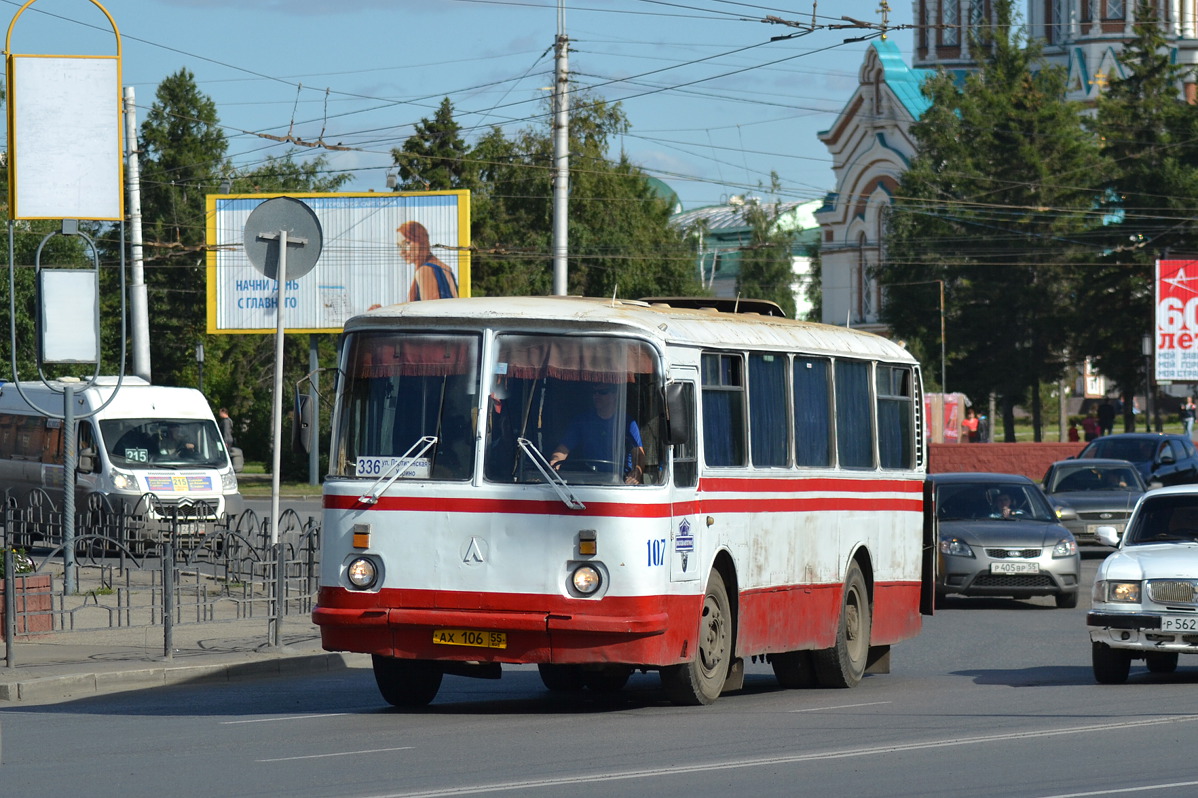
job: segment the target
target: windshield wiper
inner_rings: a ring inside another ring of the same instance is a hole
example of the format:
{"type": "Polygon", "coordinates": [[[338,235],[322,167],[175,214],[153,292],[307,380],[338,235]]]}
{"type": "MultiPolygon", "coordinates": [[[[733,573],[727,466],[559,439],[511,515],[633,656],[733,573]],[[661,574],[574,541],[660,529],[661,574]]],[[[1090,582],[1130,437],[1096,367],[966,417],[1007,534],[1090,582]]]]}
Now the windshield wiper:
{"type": "Polygon", "coordinates": [[[423,436],[389,468],[385,471],[365,494],[358,498],[361,503],[371,505],[377,503],[380,495],[414,462],[439,441],[436,436],[423,436]]]}
{"type": "Polygon", "coordinates": [[[552,467],[544,456],[530,440],[519,436],[516,441],[520,449],[529,459],[557,494],[560,500],[570,509],[579,510],[585,509],[585,505],[574,495],[565,479],[552,467]]]}

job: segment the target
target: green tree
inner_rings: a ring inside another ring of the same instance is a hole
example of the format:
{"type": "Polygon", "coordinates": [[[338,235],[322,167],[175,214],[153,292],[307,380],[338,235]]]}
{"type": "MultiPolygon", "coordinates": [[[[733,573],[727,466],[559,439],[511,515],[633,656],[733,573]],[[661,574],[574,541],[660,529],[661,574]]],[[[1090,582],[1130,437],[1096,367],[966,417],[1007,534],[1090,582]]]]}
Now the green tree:
{"type": "Polygon", "coordinates": [[[419,191],[424,190],[452,190],[472,187],[474,166],[467,156],[469,151],[461,135],[459,126],[453,116],[453,106],[448,98],[444,97],[432,120],[424,118],[416,124],[414,134],[405,141],[402,147],[392,149],[392,156],[399,173],[399,180],[395,190],[419,191]]]}
{"type": "Polygon", "coordinates": [[[1125,396],[1125,424],[1132,429],[1131,395],[1144,384],[1144,361],[1141,351],[1141,335],[1152,331],[1154,261],[1170,250],[1192,253],[1198,244],[1198,231],[1192,210],[1198,198],[1198,111],[1179,96],[1179,88],[1194,70],[1174,64],[1171,47],[1163,35],[1155,5],[1141,1],[1137,9],[1134,36],[1118,57],[1125,76],[1112,81],[1098,102],[1097,113],[1090,126],[1099,137],[1113,168],[1104,184],[1110,223],[1095,233],[1096,245],[1103,251],[1079,287],[1076,324],[1080,332],[1081,353],[1092,357],[1101,373],[1114,380],[1125,396]]]}
{"type": "MultiPolygon", "coordinates": [[[[550,293],[552,282],[552,132],[548,124],[521,129],[509,136],[497,127],[486,132],[463,156],[462,141],[448,101],[443,101],[433,120],[421,120],[413,137],[393,153],[402,179],[399,189],[471,189],[473,247],[471,291],[477,295],[530,295],[550,293]]],[[[693,247],[669,224],[670,208],[653,190],[643,172],[622,154],[610,158],[611,141],[629,128],[621,107],[581,92],[575,93],[570,125],[569,292],[596,296],[693,293],[697,291],[693,247]]]]}
{"type": "MultiPolygon", "coordinates": [[[[746,203],[741,214],[750,229],[750,240],[740,253],[739,271],[737,279],[737,291],[740,296],[772,300],[779,304],[788,317],[795,318],[795,297],[791,286],[794,279],[792,254],[795,232],[783,226],[784,207],[779,201],[768,204],[757,202],[746,203]]],[[[777,175],[773,173],[770,180],[775,197],[780,187],[777,175]]]]}
{"type": "Polygon", "coordinates": [[[149,299],[151,361],[155,382],[171,385],[187,385],[186,377],[195,371],[194,346],[201,341],[205,327],[205,195],[216,192],[222,179],[233,172],[226,158],[227,142],[219,123],[215,102],[198,90],[192,73],[185,68],[163,80],[140,129],[141,169],[141,193],[145,247],[145,278],[149,299]]]}
{"type": "Polygon", "coordinates": [[[876,272],[887,291],[882,316],[899,337],[918,341],[921,352],[933,352],[939,349],[939,315],[927,311],[933,283],[945,281],[950,388],[979,398],[996,392],[1002,400],[1006,440],[1014,440],[1014,407],[1030,394],[1036,440],[1043,434],[1039,385],[1056,380],[1067,362],[1070,342],[1065,335],[1076,288],[1076,263],[1090,252],[1080,236],[1098,224],[1093,182],[1105,167],[1095,142],[1081,127],[1081,107],[1065,100],[1065,72],[1044,64],[1037,47],[1018,34],[1011,0],[995,3],[996,24],[972,43],[971,51],[979,55],[979,69],[960,84],[947,72],[932,77],[923,87],[932,105],[912,130],[919,151],[901,181],[888,223],[887,256],[876,272]]]}

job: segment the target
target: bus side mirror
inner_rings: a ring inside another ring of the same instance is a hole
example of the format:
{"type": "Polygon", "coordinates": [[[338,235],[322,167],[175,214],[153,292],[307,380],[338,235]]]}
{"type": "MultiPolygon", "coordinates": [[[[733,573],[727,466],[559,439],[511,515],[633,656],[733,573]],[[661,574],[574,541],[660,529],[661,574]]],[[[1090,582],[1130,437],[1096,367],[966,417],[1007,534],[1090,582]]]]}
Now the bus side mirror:
{"type": "Polygon", "coordinates": [[[666,415],[667,445],[685,444],[691,442],[693,421],[691,402],[686,401],[688,397],[686,389],[687,383],[671,383],[666,386],[666,415]]]}
{"type": "Polygon", "coordinates": [[[311,395],[300,393],[297,388],[296,394],[295,411],[292,429],[292,445],[293,451],[304,454],[309,454],[312,444],[314,414],[314,408],[311,395]]]}

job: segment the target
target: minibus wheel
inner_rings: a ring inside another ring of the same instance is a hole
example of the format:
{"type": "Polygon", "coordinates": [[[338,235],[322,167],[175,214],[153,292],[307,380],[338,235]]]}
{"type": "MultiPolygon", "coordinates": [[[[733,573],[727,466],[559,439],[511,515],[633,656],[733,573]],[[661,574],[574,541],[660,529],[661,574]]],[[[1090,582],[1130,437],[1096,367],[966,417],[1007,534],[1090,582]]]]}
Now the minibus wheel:
{"type": "Polygon", "coordinates": [[[384,699],[390,704],[397,707],[413,708],[426,706],[434,699],[442,682],[443,672],[435,663],[427,661],[400,659],[372,654],[372,662],[376,683],[384,699]]]}

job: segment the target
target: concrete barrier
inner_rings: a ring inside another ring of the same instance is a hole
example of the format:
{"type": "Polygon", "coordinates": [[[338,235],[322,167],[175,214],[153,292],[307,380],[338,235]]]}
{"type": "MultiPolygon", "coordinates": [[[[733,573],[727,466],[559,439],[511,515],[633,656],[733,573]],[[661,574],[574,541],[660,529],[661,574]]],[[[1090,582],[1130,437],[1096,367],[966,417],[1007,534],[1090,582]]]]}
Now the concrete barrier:
{"type": "Polygon", "coordinates": [[[1076,456],[1084,447],[1084,443],[1029,442],[1025,443],[947,444],[929,444],[929,473],[942,473],[963,471],[972,472],[994,472],[1022,474],[1038,482],[1042,479],[1049,465],[1054,462],[1076,456]]]}

